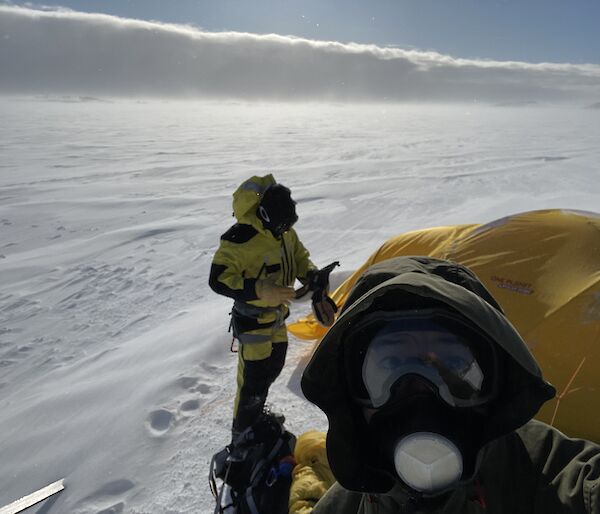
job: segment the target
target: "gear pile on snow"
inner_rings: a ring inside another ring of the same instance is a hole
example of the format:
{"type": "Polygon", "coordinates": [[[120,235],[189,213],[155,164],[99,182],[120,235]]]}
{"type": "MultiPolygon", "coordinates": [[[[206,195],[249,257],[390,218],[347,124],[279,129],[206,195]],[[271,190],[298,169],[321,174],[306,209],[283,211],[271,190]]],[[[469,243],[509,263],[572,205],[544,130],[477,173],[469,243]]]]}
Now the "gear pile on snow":
{"type": "Polygon", "coordinates": [[[213,456],[210,467],[209,478],[210,487],[216,501],[215,514],[287,514],[292,473],[295,463],[293,455],[296,439],[294,435],[284,428],[284,416],[266,413],[256,423],[237,436],[232,443],[213,456]]]}

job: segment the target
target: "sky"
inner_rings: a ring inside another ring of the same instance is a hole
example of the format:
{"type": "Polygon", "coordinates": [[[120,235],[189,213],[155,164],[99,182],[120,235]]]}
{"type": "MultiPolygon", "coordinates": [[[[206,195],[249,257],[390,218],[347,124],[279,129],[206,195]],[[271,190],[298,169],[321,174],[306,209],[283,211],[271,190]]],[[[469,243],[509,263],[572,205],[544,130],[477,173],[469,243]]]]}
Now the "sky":
{"type": "MultiPolygon", "coordinates": [[[[290,100],[479,102],[498,104],[527,104],[543,102],[574,102],[586,106],[600,106],[600,64],[586,63],[587,57],[567,58],[558,33],[556,38],[528,38],[539,43],[552,40],[562,55],[548,47],[539,61],[511,49],[517,38],[505,37],[510,42],[493,54],[491,41],[509,21],[498,18],[495,28],[486,29],[481,19],[469,21],[472,30],[461,30],[466,21],[456,22],[457,13],[435,10],[428,0],[423,0],[421,11],[415,11],[416,3],[398,1],[394,5],[375,1],[375,8],[366,9],[367,3],[348,3],[336,18],[332,10],[335,4],[298,3],[282,1],[278,3],[259,2],[251,13],[247,3],[225,0],[218,3],[182,1],[175,2],[63,2],[63,8],[0,3],[0,94],[58,94],[102,96],[290,100]],[[407,30],[392,26],[395,19],[404,20],[407,30]],[[407,5],[415,22],[398,10],[407,5]],[[381,29],[370,27],[380,19],[381,29]],[[317,20],[326,20],[326,31],[317,20]]],[[[573,38],[582,38],[585,31],[572,27],[573,38]]],[[[563,35],[572,20],[565,18],[563,35]]],[[[514,32],[525,21],[514,22],[514,32]]]]}
{"type": "MultiPolygon", "coordinates": [[[[123,17],[193,25],[208,31],[237,31],[261,34],[273,33],[319,40],[350,42],[432,50],[457,57],[538,62],[600,63],[600,32],[598,26],[600,7],[598,0],[319,0],[180,0],[173,1],[155,0],[61,0],[43,2],[47,5],[67,7],[77,11],[105,13],[123,17]]],[[[41,5],[34,2],[14,1],[14,5],[41,5]]]]}

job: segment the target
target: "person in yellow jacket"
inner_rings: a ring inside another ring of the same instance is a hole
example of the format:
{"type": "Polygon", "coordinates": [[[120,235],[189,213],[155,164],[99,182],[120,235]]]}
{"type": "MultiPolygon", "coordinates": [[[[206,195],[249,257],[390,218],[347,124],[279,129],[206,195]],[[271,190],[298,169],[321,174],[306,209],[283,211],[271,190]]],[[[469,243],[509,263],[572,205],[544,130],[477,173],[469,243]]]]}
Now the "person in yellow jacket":
{"type": "MultiPolygon", "coordinates": [[[[295,298],[294,284],[297,279],[307,284],[318,270],[292,227],[298,219],[294,201],[288,188],[278,183],[270,174],[263,177],[254,176],[247,180],[234,192],[233,209],[237,222],[221,236],[220,245],[214,256],[210,272],[209,285],[217,293],[233,299],[232,326],[234,335],[239,342],[237,382],[237,391],[234,407],[233,438],[252,425],[262,413],[270,386],[279,375],[284,365],[287,348],[287,331],[285,321],[289,314],[289,302],[295,298]]],[[[318,292],[325,325],[333,323],[334,308],[327,296],[327,285],[321,285],[322,291],[318,292]]],[[[317,298],[313,292],[313,304],[317,298]]]]}

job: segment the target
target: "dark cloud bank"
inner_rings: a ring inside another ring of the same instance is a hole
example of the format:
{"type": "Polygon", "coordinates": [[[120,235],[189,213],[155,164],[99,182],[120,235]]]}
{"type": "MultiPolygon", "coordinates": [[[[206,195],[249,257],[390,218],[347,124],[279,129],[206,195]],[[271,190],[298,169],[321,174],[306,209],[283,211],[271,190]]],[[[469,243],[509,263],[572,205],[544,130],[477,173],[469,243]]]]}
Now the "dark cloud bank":
{"type": "Polygon", "coordinates": [[[591,65],[509,62],[458,59],[432,52],[413,51],[364,45],[314,41],[285,36],[236,33],[208,33],[192,27],[123,19],[111,16],[63,11],[41,11],[0,4],[0,92],[14,94],[52,94],[264,99],[289,100],[420,101],[477,101],[501,103],[519,103],[549,101],[597,102],[600,96],[600,65],[591,65]]]}

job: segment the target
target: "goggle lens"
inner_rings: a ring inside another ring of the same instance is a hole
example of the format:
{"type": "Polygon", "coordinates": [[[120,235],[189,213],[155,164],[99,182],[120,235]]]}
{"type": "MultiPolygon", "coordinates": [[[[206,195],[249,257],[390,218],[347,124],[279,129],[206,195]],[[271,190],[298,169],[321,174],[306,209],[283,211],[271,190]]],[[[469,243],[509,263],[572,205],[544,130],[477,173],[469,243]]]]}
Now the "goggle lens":
{"type": "Polygon", "coordinates": [[[439,325],[434,324],[427,330],[406,330],[406,321],[392,321],[379,330],[368,345],[362,365],[362,378],[372,406],[378,409],[390,400],[393,386],[403,377],[414,376],[421,377],[429,382],[445,402],[452,406],[473,406],[487,401],[491,394],[483,371],[485,367],[478,360],[473,349],[473,342],[461,335],[452,332],[439,325]]]}

